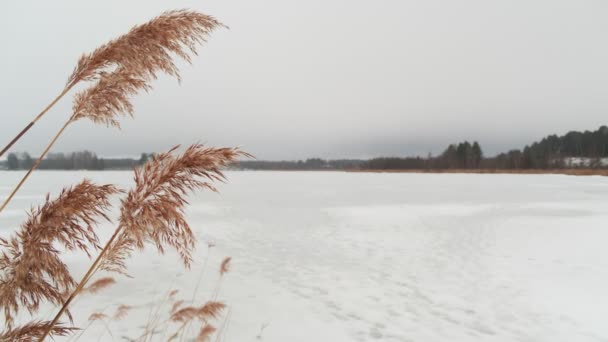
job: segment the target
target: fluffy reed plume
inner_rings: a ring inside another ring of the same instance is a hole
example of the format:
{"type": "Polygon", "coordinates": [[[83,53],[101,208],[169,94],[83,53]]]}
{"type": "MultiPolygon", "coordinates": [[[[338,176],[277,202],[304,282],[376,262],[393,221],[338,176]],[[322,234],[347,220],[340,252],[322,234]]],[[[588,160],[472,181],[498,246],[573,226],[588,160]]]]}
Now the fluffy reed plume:
{"type": "Polygon", "coordinates": [[[230,268],[231,257],[225,257],[220,266],[220,276],[222,276],[226,273],[229,272],[230,268]]]}
{"type": "Polygon", "coordinates": [[[102,290],[111,286],[116,283],[115,279],[111,277],[105,277],[97,280],[87,287],[83,289],[83,292],[94,294],[95,294],[102,290]]]}
{"type": "MultiPolygon", "coordinates": [[[[151,89],[150,82],[156,78],[158,73],[163,72],[180,79],[179,71],[174,62],[175,55],[191,63],[191,55],[195,55],[197,46],[206,41],[207,36],[215,29],[224,26],[211,16],[188,10],[176,10],[166,12],[146,23],[135,27],[126,34],[102,46],[91,53],[82,56],[68,81],[66,88],[60,97],[80,81],[96,81],[92,86],[76,94],[74,99],[72,115],[60,129],[29,170],[0,207],[0,212],[5,208],[29,176],[38,166],[62,133],[72,122],[82,119],[89,119],[96,123],[119,127],[119,117],[123,115],[133,115],[132,97],[142,90],[147,91],[151,89]]],[[[46,112],[47,108],[7,146],[6,150],[46,112]]]]}
{"type": "Polygon", "coordinates": [[[210,320],[219,318],[221,313],[225,309],[226,305],[220,302],[210,301],[199,307],[190,306],[178,310],[172,313],[170,317],[170,321],[180,323],[181,325],[174,334],[170,337],[168,341],[171,341],[179,337],[186,329],[189,325],[195,321],[199,321],[202,322],[203,326],[201,331],[197,337],[197,341],[204,341],[216,329],[207,324],[210,320]],[[213,328],[213,330],[207,329],[203,335],[202,333],[206,326],[213,328]],[[200,336],[203,340],[199,339],[200,336]]]}
{"type": "Polygon", "coordinates": [[[224,275],[230,271],[230,267],[231,257],[225,257],[222,262],[219,269],[219,277],[218,282],[216,285],[213,296],[214,299],[218,297],[221,285],[224,275]]]}
{"type": "Polygon", "coordinates": [[[63,294],[73,288],[76,284],[65,265],[60,258],[60,252],[55,246],[56,242],[69,251],[80,250],[89,255],[91,249],[99,249],[98,238],[94,229],[100,219],[107,219],[106,212],[109,206],[109,197],[119,191],[114,186],[108,185],[98,186],[85,179],[77,185],[63,190],[57,198],[51,200],[48,195],[43,205],[31,209],[25,222],[14,236],[8,240],[0,239],[3,250],[0,254],[0,305],[4,310],[6,326],[10,328],[13,322],[13,316],[25,308],[31,314],[37,311],[42,300],[61,305],[64,299],[63,294]]]}
{"type": "Polygon", "coordinates": [[[117,125],[117,121],[109,117],[98,121],[113,105],[120,104],[120,106],[112,108],[118,112],[125,111],[132,114],[132,106],[125,96],[132,95],[139,90],[149,89],[149,82],[157,77],[158,73],[163,72],[180,79],[179,71],[174,61],[175,55],[190,63],[192,55],[196,55],[196,46],[205,42],[208,36],[213,30],[225,26],[212,17],[198,12],[185,10],[176,10],[166,12],[144,24],[134,27],[126,34],[101,46],[92,52],[81,56],[65,87],[59,95],[32,120],[23,130],[0,151],[0,157],[17,141],[49,110],[78,83],[82,81],[99,81],[92,88],[77,95],[74,107],[81,109],[74,112],[74,116],[83,117],[84,113],[96,122],[101,122],[112,125],[117,125]],[[95,107],[84,104],[84,98],[94,99],[94,102],[101,105],[98,113],[95,107]]]}
{"type": "Polygon", "coordinates": [[[191,306],[180,309],[171,315],[171,320],[175,322],[179,322],[183,323],[191,320],[196,319],[206,322],[212,319],[216,319],[221,315],[222,310],[226,307],[224,303],[211,301],[206,303],[200,307],[195,307],[191,306]]]}
{"type": "Polygon", "coordinates": [[[184,207],[187,203],[185,196],[197,189],[207,189],[217,191],[211,182],[224,180],[221,169],[240,156],[248,156],[237,148],[207,148],[199,144],[195,144],[186,149],[180,156],[175,154],[176,147],[165,153],[157,155],[143,167],[135,171],[135,186],[123,201],[119,223],[120,235],[110,247],[99,269],[124,273],[126,271],[125,260],[136,249],[143,249],[146,243],[154,245],[162,255],[167,247],[175,249],[180,256],[185,267],[189,268],[192,260],[191,253],[195,244],[195,238],[184,216],[184,207]]]}
{"type": "Polygon", "coordinates": [[[197,334],[196,342],[205,342],[210,340],[211,336],[217,329],[209,324],[205,324],[201,329],[198,335],[197,334]]]}
{"type": "Polygon", "coordinates": [[[144,80],[134,75],[127,72],[115,72],[113,73],[104,73],[96,84],[89,88],[75,95],[73,106],[73,114],[70,120],[75,121],[80,119],[87,118],[98,124],[103,124],[107,126],[120,127],[119,120],[119,116],[126,115],[133,116],[134,108],[131,102],[131,97],[135,95],[141,90],[147,91],[151,89],[148,83],[144,80]]]}
{"type": "Polygon", "coordinates": [[[52,336],[65,336],[79,329],[70,327],[65,327],[61,324],[56,324],[50,328],[50,322],[44,321],[34,321],[19,327],[7,330],[7,331],[0,333],[0,341],[5,342],[30,342],[36,339],[40,339],[47,329],[52,329],[52,336]]]}
{"type": "Polygon", "coordinates": [[[175,312],[183,305],[184,301],[183,300],[179,300],[174,303],[173,304],[171,309],[170,312],[171,313],[173,314],[175,312]]]}
{"type": "Polygon", "coordinates": [[[126,273],[126,260],[135,249],[143,249],[146,243],[154,245],[162,255],[167,247],[175,249],[180,256],[185,267],[189,267],[192,259],[191,254],[195,244],[195,238],[184,216],[184,207],[187,203],[185,197],[192,191],[205,188],[216,191],[212,181],[223,181],[224,177],[221,168],[226,166],[240,156],[250,156],[236,148],[207,148],[198,143],[189,147],[181,154],[175,154],[177,146],[167,152],[155,156],[141,168],[135,170],[135,186],[122,201],[119,225],[94,262],[59,310],[51,323],[55,324],[97,270],[102,270],[126,273]]]}
{"type": "Polygon", "coordinates": [[[147,91],[151,89],[150,82],[156,78],[160,71],[180,79],[179,71],[172,57],[177,56],[191,63],[191,54],[196,55],[196,46],[206,41],[209,33],[223,25],[212,17],[192,11],[178,10],[166,12],[146,23],[135,27],[128,33],[100,47],[91,53],[82,56],[67,83],[96,80],[95,84],[89,88],[76,94],[74,101],[72,121],[87,118],[96,123],[119,127],[118,115],[133,115],[133,106],[130,98],[142,90],[147,91]]]}
{"type": "Polygon", "coordinates": [[[197,55],[196,47],[206,41],[208,35],[215,29],[224,26],[211,16],[188,10],[167,11],[145,24],[133,28],[126,34],[103,45],[91,53],[83,55],[78,62],[77,66],[68,80],[68,85],[76,82],[97,80],[93,86],[77,94],[74,100],[72,121],[87,118],[96,123],[119,127],[118,115],[133,114],[132,96],[142,90],[147,91],[151,89],[150,82],[157,78],[158,73],[163,72],[180,80],[179,70],[175,64],[173,56],[177,56],[191,63],[191,55],[197,55]]]}
{"type": "MultiPolygon", "coordinates": [[[[119,191],[111,185],[97,186],[87,181],[65,191],[54,201],[47,199],[43,206],[32,209],[28,220],[14,238],[0,241],[0,246],[5,249],[0,255],[0,304],[4,309],[7,331],[0,336],[0,340],[44,340],[47,336],[67,334],[72,329],[62,327],[58,322],[76,296],[84,291],[94,292],[114,282],[108,278],[102,279],[87,288],[87,284],[99,269],[126,272],[125,260],[136,249],[141,249],[147,244],[153,244],[161,254],[168,248],[176,249],[186,267],[190,266],[195,240],[191,230],[184,217],[185,196],[195,189],[207,188],[216,191],[211,182],[224,180],[220,169],[238,157],[248,155],[237,149],[222,148],[216,149],[193,145],[180,155],[174,154],[174,150],[158,156],[135,174],[136,186],[122,202],[119,224],[109,241],[101,249],[94,228],[100,218],[107,219],[108,197],[119,191]],[[68,251],[79,250],[90,256],[91,250],[102,250],[79,282],[75,282],[64,263],[59,259],[60,251],[54,245],[61,245],[68,251]],[[13,318],[23,308],[31,314],[38,310],[41,300],[61,307],[51,322],[35,322],[12,330],[13,318]]],[[[163,72],[180,80],[179,71],[174,61],[175,56],[190,63],[197,46],[205,41],[210,32],[223,25],[210,16],[187,10],[167,11],[147,23],[133,28],[130,32],[81,57],[61,94],[54,100],[0,152],[0,156],[39,120],[44,114],[79,82],[92,81],[92,85],[75,95],[72,115],[59,130],[29,170],[0,206],[1,213],[30,175],[37,167],[64,131],[73,122],[84,118],[109,126],[119,126],[119,116],[134,114],[131,98],[139,92],[151,90],[150,82],[163,72]]],[[[214,311],[223,309],[212,305],[199,308],[195,317],[216,317],[214,311]]],[[[103,314],[93,314],[90,319],[105,322],[107,316],[103,314]]],[[[128,306],[121,306],[115,316],[119,317],[126,314],[128,306]]]]}
{"type": "Polygon", "coordinates": [[[168,296],[169,300],[173,301],[174,299],[175,301],[175,298],[179,291],[178,289],[175,289],[171,291],[168,296]]]}
{"type": "Polygon", "coordinates": [[[136,26],[126,34],[101,46],[91,53],[83,55],[68,80],[68,84],[81,81],[95,80],[105,71],[109,68],[122,68],[132,70],[133,74],[144,79],[156,78],[157,72],[164,72],[179,79],[179,71],[173,61],[171,54],[178,56],[187,61],[191,61],[191,54],[196,54],[196,46],[206,41],[208,34],[218,27],[225,27],[220,22],[210,16],[193,11],[185,10],[175,10],[165,12],[145,24],[136,26]]]}
{"type": "Polygon", "coordinates": [[[105,314],[101,312],[96,312],[92,314],[91,314],[88,319],[89,321],[93,321],[102,320],[107,318],[109,317],[105,314]]]}
{"type": "Polygon", "coordinates": [[[121,304],[117,309],[112,318],[112,319],[117,320],[119,320],[125,317],[132,308],[131,306],[121,304]]]}

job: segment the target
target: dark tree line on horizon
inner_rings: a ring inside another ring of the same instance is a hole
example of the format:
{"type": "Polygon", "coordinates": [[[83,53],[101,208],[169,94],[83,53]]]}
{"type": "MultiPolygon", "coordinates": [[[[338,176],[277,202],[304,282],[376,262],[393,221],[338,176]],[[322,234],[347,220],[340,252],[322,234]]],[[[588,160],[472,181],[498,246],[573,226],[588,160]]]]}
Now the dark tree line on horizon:
{"type": "MultiPolygon", "coordinates": [[[[47,170],[105,170],[128,169],[144,164],[150,158],[152,154],[142,153],[139,159],[123,158],[99,158],[95,153],[88,151],[80,151],[67,154],[61,153],[49,153],[47,157],[41,161],[38,169],[47,170]]],[[[32,157],[26,152],[24,153],[10,153],[7,157],[5,164],[6,169],[11,170],[28,170],[37,158],[32,157]]]]}
{"type": "MultiPolygon", "coordinates": [[[[231,166],[236,169],[267,170],[427,170],[460,169],[553,169],[577,167],[590,168],[599,168],[608,167],[602,163],[601,158],[608,158],[608,126],[601,126],[598,130],[580,132],[572,131],[562,136],[550,135],[521,149],[516,149],[490,157],[485,157],[481,146],[477,141],[470,142],[466,141],[449,145],[440,155],[423,157],[380,157],[367,160],[353,159],[328,160],[317,158],[294,161],[271,161],[251,160],[241,161],[231,166]],[[573,163],[573,158],[580,158],[579,163],[573,163]]],[[[142,153],[139,159],[131,158],[100,158],[94,152],[83,151],[68,154],[58,153],[50,154],[41,162],[40,169],[72,170],[82,169],[91,170],[107,170],[130,169],[145,163],[153,154],[142,153]]],[[[11,153],[5,162],[0,162],[0,166],[10,170],[21,170],[30,168],[35,159],[27,153],[11,153]]]]}
{"type": "Polygon", "coordinates": [[[608,158],[608,127],[602,125],[598,130],[580,132],[572,131],[562,136],[550,135],[539,141],[526,146],[522,150],[516,149],[490,157],[485,157],[481,145],[475,141],[471,143],[467,141],[449,145],[439,156],[415,157],[383,157],[366,160],[323,160],[318,158],[308,159],[304,161],[242,161],[236,166],[245,169],[292,170],[336,170],[345,169],[358,170],[431,170],[454,169],[554,169],[575,167],[594,168],[608,167],[601,162],[601,158],[608,158]],[[573,163],[571,158],[580,158],[585,159],[578,163],[573,163]]]}
{"type": "Polygon", "coordinates": [[[562,136],[550,135],[544,138],[540,141],[524,147],[524,150],[512,150],[506,153],[502,153],[494,157],[487,160],[486,167],[490,167],[504,169],[541,169],[570,167],[578,165],[569,165],[567,158],[584,158],[588,159],[588,164],[579,166],[595,168],[603,167],[600,159],[608,157],[608,126],[602,126],[595,131],[586,131],[582,132],[572,131],[562,136]]]}

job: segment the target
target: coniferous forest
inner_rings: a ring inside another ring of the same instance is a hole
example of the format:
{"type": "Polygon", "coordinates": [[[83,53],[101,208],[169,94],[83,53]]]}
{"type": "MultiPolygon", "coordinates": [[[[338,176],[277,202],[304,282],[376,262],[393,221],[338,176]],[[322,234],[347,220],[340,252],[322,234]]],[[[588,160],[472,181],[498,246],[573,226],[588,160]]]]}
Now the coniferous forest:
{"type": "Polygon", "coordinates": [[[601,126],[597,130],[580,132],[572,131],[560,136],[554,134],[548,136],[521,149],[515,149],[493,156],[485,156],[481,145],[476,141],[470,142],[466,141],[449,145],[442,153],[437,156],[429,155],[425,157],[383,157],[366,160],[324,160],[316,158],[303,161],[245,161],[240,163],[240,167],[248,169],[277,169],[300,170],[332,169],[395,170],[438,170],[461,169],[503,169],[507,170],[528,169],[598,168],[608,168],[608,160],[602,160],[608,157],[608,126],[601,126]]]}

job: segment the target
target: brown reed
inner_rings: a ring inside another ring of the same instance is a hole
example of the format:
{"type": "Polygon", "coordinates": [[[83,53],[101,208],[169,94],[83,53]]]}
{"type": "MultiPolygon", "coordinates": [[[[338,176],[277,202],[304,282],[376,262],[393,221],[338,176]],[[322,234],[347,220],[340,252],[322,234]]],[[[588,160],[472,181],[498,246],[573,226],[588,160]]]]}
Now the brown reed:
{"type": "Polygon", "coordinates": [[[40,339],[47,330],[51,328],[53,336],[65,336],[79,329],[71,327],[65,327],[61,324],[56,324],[51,327],[50,322],[42,321],[33,321],[19,327],[10,329],[4,332],[0,333],[0,341],[5,342],[30,342],[37,339],[40,339]]]}
{"type": "Polygon", "coordinates": [[[198,335],[197,334],[196,342],[204,342],[209,341],[211,336],[217,329],[209,324],[205,324],[201,329],[198,335]]]}
{"type": "Polygon", "coordinates": [[[89,321],[93,321],[102,320],[107,318],[109,317],[105,314],[101,312],[96,312],[92,314],[91,314],[88,319],[89,321]]]}
{"type": "Polygon", "coordinates": [[[178,146],[165,153],[157,155],[143,167],[135,171],[135,186],[122,202],[121,213],[119,220],[120,235],[111,245],[105,258],[101,264],[99,269],[123,273],[126,269],[124,262],[134,249],[143,249],[146,243],[153,244],[162,255],[168,246],[175,249],[180,256],[185,267],[189,269],[192,259],[191,254],[195,241],[192,231],[184,216],[184,207],[187,203],[185,196],[196,189],[206,189],[217,191],[211,182],[216,181],[221,182],[225,179],[221,169],[241,156],[250,156],[236,148],[207,148],[198,143],[189,147],[180,155],[173,154],[178,146]]]}
{"type": "Polygon", "coordinates": [[[220,276],[222,276],[229,271],[230,267],[231,257],[225,257],[220,266],[220,276]]]}
{"type": "MultiPolygon", "coordinates": [[[[216,310],[223,311],[225,307],[220,310],[217,308],[217,304],[209,304],[218,302],[214,300],[206,302],[207,308],[201,311],[201,307],[197,307],[192,304],[188,307],[182,307],[185,302],[184,300],[175,300],[174,296],[178,290],[172,290],[168,296],[170,302],[173,302],[169,311],[169,318],[159,322],[157,316],[153,319],[149,320],[145,327],[144,332],[137,338],[131,340],[140,341],[145,341],[155,333],[160,331],[172,323],[181,323],[178,329],[169,339],[169,341],[176,339],[181,336],[182,340],[185,334],[189,333],[190,326],[197,321],[199,311],[208,312],[216,305],[216,310]],[[179,309],[182,313],[177,313],[179,309]]],[[[209,323],[210,318],[218,318],[220,313],[218,311],[217,315],[209,316],[206,321],[202,322],[202,325],[196,340],[202,341],[209,339],[211,334],[218,330],[209,323]]],[[[222,328],[226,327],[225,320],[222,328]]],[[[220,334],[223,331],[219,330],[220,334]]]]}
{"type": "MultiPolygon", "coordinates": [[[[160,71],[181,80],[178,68],[175,64],[173,56],[177,56],[191,63],[191,55],[197,55],[196,47],[206,41],[208,35],[214,30],[220,27],[226,27],[214,18],[204,14],[188,10],[174,10],[165,12],[142,25],[135,26],[126,34],[103,45],[92,52],[81,56],[67,83],[61,93],[10,141],[0,152],[0,156],[4,155],[26,132],[78,83],[84,81],[100,81],[105,78],[107,83],[109,75],[119,75],[123,78],[131,77],[145,83],[156,78],[160,71]]],[[[141,86],[145,88],[150,86],[141,86]]]]}
{"type": "Polygon", "coordinates": [[[179,291],[178,289],[175,289],[171,291],[168,296],[169,300],[175,300],[176,295],[180,292],[179,291]]]}
{"type": "Polygon", "coordinates": [[[102,290],[111,286],[116,283],[115,279],[111,277],[105,277],[97,280],[87,287],[83,289],[83,292],[94,294],[95,294],[102,290]]]}
{"type": "Polygon", "coordinates": [[[58,305],[63,303],[63,294],[71,290],[76,284],[67,267],[60,259],[60,250],[56,249],[55,244],[60,244],[67,250],[80,250],[90,255],[91,249],[100,249],[99,241],[94,229],[100,219],[107,219],[106,212],[109,207],[109,197],[119,191],[112,185],[97,186],[86,179],[77,185],[63,190],[57,198],[51,200],[48,195],[43,205],[31,209],[25,222],[10,240],[0,239],[3,250],[0,254],[0,305],[3,309],[7,328],[11,328],[14,316],[18,313],[20,308],[25,308],[30,314],[37,311],[42,300],[58,305]]]}
{"type": "Polygon", "coordinates": [[[222,302],[210,301],[200,307],[190,306],[180,309],[170,315],[170,321],[174,322],[181,323],[180,327],[177,330],[169,339],[170,342],[180,336],[192,322],[197,321],[202,322],[203,326],[197,337],[197,341],[199,340],[203,341],[208,338],[210,334],[214,332],[215,328],[208,323],[210,320],[219,318],[220,314],[227,307],[222,302]]]}
{"type": "Polygon", "coordinates": [[[123,319],[128,313],[132,308],[131,306],[120,304],[113,316],[112,315],[112,319],[117,320],[123,319]]]}
{"type": "Polygon", "coordinates": [[[195,245],[195,238],[184,216],[184,207],[187,203],[185,196],[197,189],[208,189],[216,191],[212,181],[224,181],[224,176],[221,169],[241,156],[249,156],[236,148],[207,148],[198,143],[189,147],[181,154],[175,154],[177,146],[166,153],[159,154],[141,168],[135,170],[135,186],[121,202],[121,212],[118,226],[112,236],[71,294],[63,304],[51,322],[50,328],[56,323],[74,299],[82,290],[97,270],[112,271],[125,274],[126,270],[125,261],[135,249],[143,249],[146,244],[152,244],[162,255],[169,246],[177,251],[185,267],[189,268],[192,259],[191,252],[195,245]]]}
{"type": "Polygon", "coordinates": [[[172,314],[178,310],[184,303],[184,300],[179,300],[175,302],[174,302],[171,308],[170,313],[172,314]]]}
{"type": "MultiPolygon", "coordinates": [[[[135,186],[122,201],[118,226],[109,240],[102,249],[94,229],[99,219],[107,219],[106,212],[109,206],[109,197],[120,191],[111,185],[98,186],[86,180],[76,186],[64,190],[57,199],[51,201],[47,195],[44,205],[32,209],[27,220],[16,235],[8,240],[0,239],[0,246],[5,248],[0,255],[0,305],[4,308],[6,331],[0,334],[0,341],[18,341],[43,340],[50,335],[58,336],[67,334],[76,329],[63,326],[58,320],[65,313],[70,319],[69,306],[78,295],[84,292],[95,292],[112,284],[114,278],[103,278],[86,287],[98,269],[126,273],[125,260],[137,249],[141,249],[147,244],[154,245],[161,254],[168,248],[176,249],[185,267],[190,267],[195,239],[184,216],[185,196],[194,190],[204,188],[215,190],[212,182],[225,180],[221,169],[240,156],[250,156],[234,148],[206,148],[198,144],[187,148],[183,154],[177,155],[174,149],[156,157],[143,168],[135,172],[135,186]],[[91,250],[101,250],[81,280],[76,282],[60,258],[60,251],[54,247],[57,243],[67,250],[80,250],[90,256],[91,250]],[[34,321],[16,328],[13,327],[14,316],[23,308],[31,314],[36,313],[42,300],[61,307],[51,322],[34,321]]],[[[138,92],[151,90],[150,83],[162,72],[181,80],[174,56],[191,62],[191,56],[196,55],[196,47],[205,41],[210,32],[223,25],[210,16],[187,10],[178,10],[164,13],[145,24],[135,27],[126,34],[81,57],[62,92],[0,152],[1,156],[46,113],[79,82],[94,82],[91,86],[76,94],[71,115],[0,207],[0,213],[7,205],[70,124],[81,119],[89,119],[95,123],[119,127],[119,116],[133,116],[134,110],[131,100],[138,92]]],[[[223,308],[213,302],[198,309],[197,318],[216,317],[223,308]]],[[[114,317],[125,316],[130,307],[120,305],[114,317]]],[[[109,316],[93,314],[90,319],[103,321],[109,316]]],[[[208,326],[207,335],[215,328],[208,326]]],[[[199,336],[205,337],[204,326],[199,336]]]]}
{"type": "Polygon", "coordinates": [[[142,25],[136,26],[126,34],[101,46],[92,52],[81,56],[76,67],[68,80],[68,84],[81,81],[88,81],[97,79],[101,74],[109,68],[122,68],[130,70],[135,74],[144,79],[156,78],[159,71],[180,79],[179,71],[173,60],[171,53],[191,63],[191,54],[196,55],[196,46],[205,42],[209,33],[220,27],[226,27],[214,18],[204,14],[188,10],[171,10],[163,13],[157,17],[142,25]]]}
{"type": "Polygon", "coordinates": [[[191,63],[191,56],[196,54],[196,46],[206,41],[207,36],[215,29],[224,26],[213,17],[193,11],[183,10],[167,11],[145,24],[133,28],[126,34],[103,45],[91,53],[83,55],[68,80],[66,90],[70,89],[77,83],[83,81],[96,81],[92,86],[75,95],[72,114],[0,207],[0,212],[5,208],[30,175],[38,166],[69,124],[81,119],[89,119],[96,123],[119,127],[119,115],[133,115],[133,106],[130,99],[142,90],[147,91],[151,89],[150,83],[162,72],[180,79],[179,71],[174,61],[175,55],[191,63]]]}
{"type": "Polygon", "coordinates": [[[183,323],[195,319],[197,319],[205,322],[209,320],[218,318],[221,312],[225,308],[225,304],[219,302],[215,302],[211,301],[206,303],[201,307],[197,307],[189,306],[178,310],[171,315],[171,321],[183,323]]]}

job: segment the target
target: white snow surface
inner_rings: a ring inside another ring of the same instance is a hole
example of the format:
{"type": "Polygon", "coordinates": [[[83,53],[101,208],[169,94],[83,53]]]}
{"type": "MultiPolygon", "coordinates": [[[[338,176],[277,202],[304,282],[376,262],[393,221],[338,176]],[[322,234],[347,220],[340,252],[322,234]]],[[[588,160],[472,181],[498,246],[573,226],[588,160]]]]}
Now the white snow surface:
{"type": "MultiPolygon", "coordinates": [[[[100,322],[91,324],[79,341],[121,341],[123,336],[137,337],[169,291],[179,289],[178,298],[191,300],[208,251],[205,241],[214,241],[195,301],[200,304],[213,297],[214,289],[219,288],[218,299],[230,305],[223,341],[581,341],[608,341],[608,204],[608,178],[553,175],[405,174],[322,172],[247,172],[227,172],[228,183],[219,185],[220,193],[201,193],[191,198],[187,217],[200,242],[192,270],[184,270],[174,252],[160,257],[153,248],[137,254],[129,263],[130,278],[115,276],[117,284],[97,294],[82,296],[72,307],[76,325],[85,328],[89,314],[99,310],[111,315],[120,303],[135,307],[123,320],[106,322],[112,336],[100,322]],[[232,256],[231,271],[219,282],[218,267],[224,256],[232,256]]],[[[25,217],[26,209],[42,200],[46,191],[55,194],[63,187],[85,177],[100,183],[115,183],[127,189],[133,181],[131,172],[70,172],[38,171],[0,217],[0,236],[10,235],[25,217]]],[[[0,172],[0,196],[5,197],[23,172],[0,172]]],[[[65,260],[79,277],[91,261],[81,254],[69,254],[65,260]]],[[[114,226],[105,223],[98,228],[102,238],[107,240],[114,226]]],[[[51,318],[53,311],[46,306],[39,318],[51,318]]],[[[153,340],[166,340],[168,331],[161,331],[153,340]]],[[[161,307],[161,316],[170,309],[161,307]]]]}

